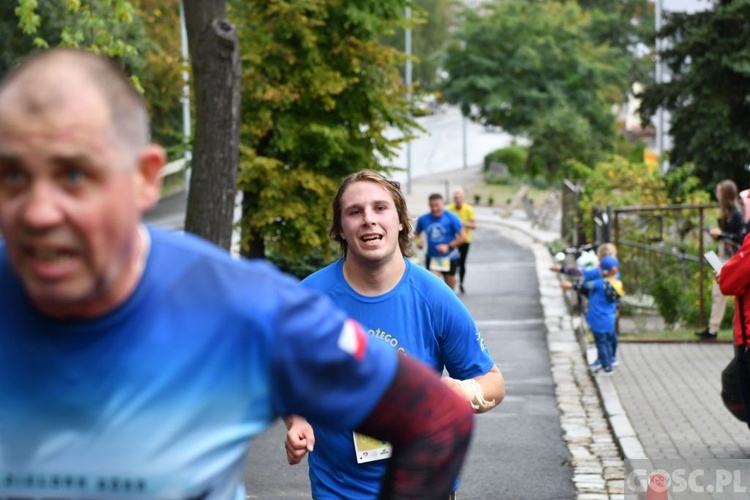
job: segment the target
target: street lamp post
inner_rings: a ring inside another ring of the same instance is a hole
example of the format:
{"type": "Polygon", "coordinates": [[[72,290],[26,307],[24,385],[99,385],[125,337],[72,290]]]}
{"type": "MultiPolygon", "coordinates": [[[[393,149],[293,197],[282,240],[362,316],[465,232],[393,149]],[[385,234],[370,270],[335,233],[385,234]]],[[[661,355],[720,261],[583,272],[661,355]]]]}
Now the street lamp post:
{"type": "MultiPolygon", "coordinates": [[[[411,114],[412,90],[412,33],[409,25],[411,17],[411,8],[408,1],[405,10],[405,16],[407,24],[405,31],[405,52],[407,56],[405,71],[405,81],[407,89],[407,100],[411,114]]],[[[407,194],[411,194],[411,139],[406,143],[406,163],[407,177],[406,188],[407,194]]]]}
{"type": "MultiPolygon", "coordinates": [[[[663,158],[664,146],[664,130],[665,122],[663,105],[657,109],[657,119],[656,146],[658,158],[660,165],[665,165],[663,158]]],[[[656,58],[655,77],[657,86],[663,82],[662,47],[661,41],[657,34],[655,41],[656,58]]],[[[655,28],[657,33],[661,30],[662,24],[662,17],[663,9],[662,0],[656,0],[655,5],[655,28]]]]}
{"type": "Polygon", "coordinates": [[[185,162],[185,185],[186,193],[189,189],[190,179],[190,161],[192,157],[190,148],[191,126],[190,99],[189,76],[188,70],[189,60],[188,43],[183,2],[180,1],[181,52],[182,79],[183,81],[181,98],[183,114],[183,139],[185,146],[184,160],[185,162]]]}

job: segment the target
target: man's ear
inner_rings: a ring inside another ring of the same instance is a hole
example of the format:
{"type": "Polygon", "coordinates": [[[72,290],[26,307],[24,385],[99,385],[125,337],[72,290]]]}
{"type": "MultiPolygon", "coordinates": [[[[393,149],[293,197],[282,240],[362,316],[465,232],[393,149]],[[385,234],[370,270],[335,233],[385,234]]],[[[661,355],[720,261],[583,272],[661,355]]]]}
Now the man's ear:
{"type": "Polygon", "coordinates": [[[160,172],[166,161],[166,153],[162,147],[154,144],[145,147],[139,156],[138,162],[136,166],[135,177],[135,185],[137,201],[139,207],[141,211],[145,211],[153,207],[157,202],[160,196],[162,180],[160,172]]]}

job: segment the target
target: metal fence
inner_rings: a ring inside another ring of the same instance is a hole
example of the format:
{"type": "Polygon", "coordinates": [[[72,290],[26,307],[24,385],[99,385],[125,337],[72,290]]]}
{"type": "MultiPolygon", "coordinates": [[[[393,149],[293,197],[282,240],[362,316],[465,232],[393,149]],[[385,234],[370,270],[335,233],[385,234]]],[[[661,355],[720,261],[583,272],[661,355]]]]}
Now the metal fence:
{"type": "Polygon", "coordinates": [[[638,314],[643,310],[658,310],[668,325],[705,326],[707,300],[713,280],[713,274],[701,256],[711,240],[705,229],[707,225],[714,226],[718,210],[716,205],[669,205],[624,207],[612,209],[612,230],[614,243],[617,247],[621,270],[628,297],[623,303],[631,307],[631,314],[638,314]]]}

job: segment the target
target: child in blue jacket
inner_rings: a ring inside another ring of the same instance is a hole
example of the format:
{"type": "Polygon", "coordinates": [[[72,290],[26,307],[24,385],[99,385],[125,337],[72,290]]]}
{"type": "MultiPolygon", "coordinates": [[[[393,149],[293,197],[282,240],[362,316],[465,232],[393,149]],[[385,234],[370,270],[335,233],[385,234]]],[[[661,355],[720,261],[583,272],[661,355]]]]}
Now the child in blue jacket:
{"type": "Polygon", "coordinates": [[[561,287],[565,290],[576,289],[588,294],[588,309],[586,315],[586,319],[593,333],[598,353],[598,357],[602,369],[607,373],[611,373],[613,369],[613,346],[616,341],[615,325],[619,298],[625,294],[622,283],[618,277],[618,259],[610,254],[601,259],[599,266],[600,278],[573,283],[566,281],[561,282],[561,287]]]}

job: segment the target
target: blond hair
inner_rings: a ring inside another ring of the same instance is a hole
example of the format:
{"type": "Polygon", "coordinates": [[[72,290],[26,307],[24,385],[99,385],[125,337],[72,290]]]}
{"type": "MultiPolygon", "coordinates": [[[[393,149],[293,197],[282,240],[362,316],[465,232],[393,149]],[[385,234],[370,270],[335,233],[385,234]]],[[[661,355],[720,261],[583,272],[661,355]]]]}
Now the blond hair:
{"type": "Polygon", "coordinates": [[[600,261],[604,257],[609,255],[616,257],[617,255],[617,250],[614,244],[610,243],[604,243],[598,247],[597,252],[597,257],[600,261]]]}

